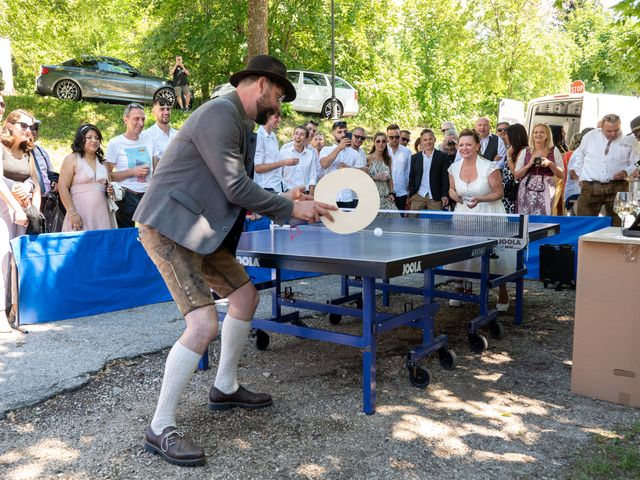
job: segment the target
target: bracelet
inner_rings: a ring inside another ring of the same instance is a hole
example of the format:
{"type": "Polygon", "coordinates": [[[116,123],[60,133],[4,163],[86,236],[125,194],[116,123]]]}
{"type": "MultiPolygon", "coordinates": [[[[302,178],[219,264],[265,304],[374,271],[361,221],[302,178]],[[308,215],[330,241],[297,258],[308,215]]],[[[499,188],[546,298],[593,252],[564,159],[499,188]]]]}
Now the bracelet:
{"type": "Polygon", "coordinates": [[[80,215],[76,212],[74,212],[70,215],[73,216],[78,216],[80,215]]]}

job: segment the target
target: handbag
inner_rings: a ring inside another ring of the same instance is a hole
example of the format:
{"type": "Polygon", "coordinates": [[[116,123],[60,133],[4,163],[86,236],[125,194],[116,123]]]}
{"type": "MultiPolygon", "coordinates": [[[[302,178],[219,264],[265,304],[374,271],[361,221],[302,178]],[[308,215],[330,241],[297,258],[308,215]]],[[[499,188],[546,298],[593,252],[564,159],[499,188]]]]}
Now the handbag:
{"type": "Polygon", "coordinates": [[[26,233],[29,234],[39,234],[44,233],[45,229],[45,219],[43,215],[32,204],[27,207],[23,209],[28,218],[28,222],[26,233]]]}
{"type": "Polygon", "coordinates": [[[117,182],[112,182],[114,181],[110,182],[114,192],[114,197],[115,201],[121,201],[124,199],[125,191],[123,187],[117,182]]]}
{"type": "Polygon", "coordinates": [[[61,232],[64,221],[65,213],[61,204],[59,196],[56,192],[50,192],[48,196],[45,199],[42,212],[45,220],[45,233],[52,233],[61,232]]]}

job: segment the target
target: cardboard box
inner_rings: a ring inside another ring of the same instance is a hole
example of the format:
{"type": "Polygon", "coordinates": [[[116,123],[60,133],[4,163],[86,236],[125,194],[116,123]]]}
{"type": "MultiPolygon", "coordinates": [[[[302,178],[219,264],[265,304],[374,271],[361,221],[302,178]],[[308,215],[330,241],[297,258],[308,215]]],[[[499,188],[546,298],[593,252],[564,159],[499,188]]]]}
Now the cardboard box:
{"type": "Polygon", "coordinates": [[[620,229],[611,227],[581,237],[579,243],[575,322],[571,392],[624,405],[640,407],[640,239],[627,239],[620,236],[620,229]]]}

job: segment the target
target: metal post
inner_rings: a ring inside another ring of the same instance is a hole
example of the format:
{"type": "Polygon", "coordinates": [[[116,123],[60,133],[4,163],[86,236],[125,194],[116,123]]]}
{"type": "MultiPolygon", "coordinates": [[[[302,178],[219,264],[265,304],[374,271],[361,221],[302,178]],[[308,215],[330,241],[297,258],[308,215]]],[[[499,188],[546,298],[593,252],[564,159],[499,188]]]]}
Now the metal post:
{"type": "Polygon", "coordinates": [[[331,116],[333,120],[337,119],[336,103],[335,88],[335,32],[334,9],[334,0],[331,0],[331,84],[332,91],[331,102],[331,116]]]}

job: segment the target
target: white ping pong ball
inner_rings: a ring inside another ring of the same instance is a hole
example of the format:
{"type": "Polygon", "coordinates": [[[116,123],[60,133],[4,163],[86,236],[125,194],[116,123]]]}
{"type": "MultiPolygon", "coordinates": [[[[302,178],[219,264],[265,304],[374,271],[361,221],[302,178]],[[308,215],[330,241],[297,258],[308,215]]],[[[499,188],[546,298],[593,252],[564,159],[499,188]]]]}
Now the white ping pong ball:
{"type": "Polygon", "coordinates": [[[378,227],[379,228],[375,228],[373,232],[376,237],[381,237],[383,235],[383,231],[382,229],[378,227]]]}

